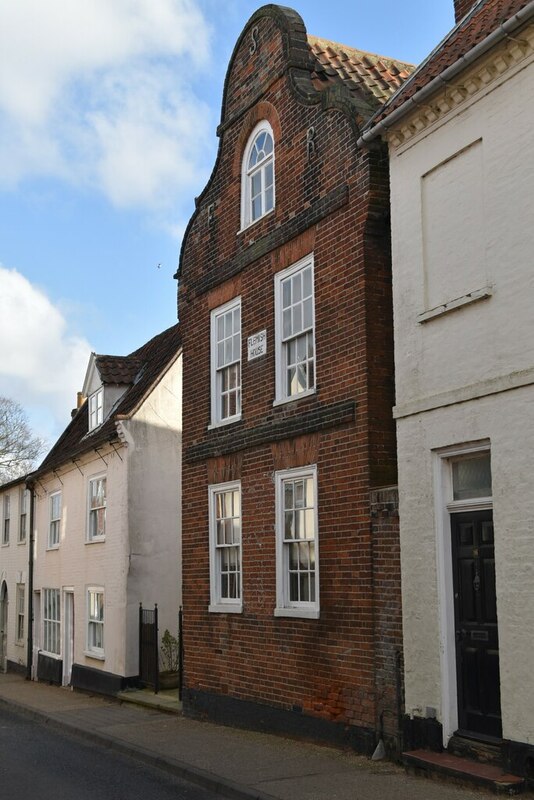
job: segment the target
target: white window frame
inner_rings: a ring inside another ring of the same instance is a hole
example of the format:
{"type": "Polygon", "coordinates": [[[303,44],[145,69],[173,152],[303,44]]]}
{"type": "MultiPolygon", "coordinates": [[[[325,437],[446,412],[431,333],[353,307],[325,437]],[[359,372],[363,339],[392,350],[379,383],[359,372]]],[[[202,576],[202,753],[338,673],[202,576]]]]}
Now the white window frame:
{"type": "Polygon", "coordinates": [[[30,491],[23,486],[20,491],[19,527],[17,543],[20,544],[25,544],[27,539],[27,535],[29,515],[30,491]]]}
{"type": "Polygon", "coordinates": [[[242,162],[241,183],[241,232],[274,211],[276,204],[275,152],[276,147],[274,134],[271,126],[267,120],[263,120],[254,127],[245,148],[242,162]],[[248,165],[252,150],[259,135],[264,132],[272,138],[273,152],[249,170],[248,165]],[[257,173],[261,173],[261,181],[262,187],[260,192],[262,211],[256,218],[252,218],[252,179],[257,173]],[[265,210],[265,170],[268,165],[272,165],[273,180],[272,185],[272,207],[265,210]]]}
{"type": "Polygon", "coordinates": [[[25,585],[21,583],[16,585],[16,638],[15,640],[16,644],[23,644],[25,635],[25,585]]]}
{"type": "Polygon", "coordinates": [[[8,546],[10,542],[10,530],[11,508],[11,497],[9,493],[3,494],[2,509],[3,507],[2,525],[2,546],[8,546]]]}
{"type": "Polygon", "coordinates": [[[49,499],[49,519],[48,542],[47,549],[55,549],[59,548],[60,542],[62,508],[62,495],[61,491],[56,491],[51,493],[49,499]],[[54,502],[56,498],[59,498],[59,511],[57,516],[54,515],[54,502]]]}
{"type": "Polygon", "coordinates": [[[85,654],[93,658],[104,660],[105,656],[104,636],[105,616],[105,595],[104,588],[100,586],[88,586],[86,593],[86,617],[87,621],[86,630],[86,647],[85,654]],[[91,615],[91,595],[101,595],[102,599],[101,610],[102,608],[102,619],[91,615]],[[102,647],[94,646],[92,631],[97,626],[101,626],[101,635],[102,647]]]}
{"type": "Polygon", "coordinates": [[[107,499],[107,474],[103,473],[89,478],[87,486],[87,525],[86,544],[105,541],[106,535],[106,521],[107,499]],[[104,495],[104,503],[100,506],[91,507],[91,503],[92,485],[101,480],[105,482],[104,495]],[[100,535],[92,535],[91,531],[93,514],[103,508],[104,510],[104,534],[100,535]]]}
{"type": "Polygon", "coordinates": [[[290,402],[315,394],[317,383],[317,365],[315,335],[315,316],[314,257],[312,253],[274,276],[275,304],[275,350],[276,372],[276,391],[274,405],[290,402]],[[307,267],[311,267],[312,281],[311,292],[312,312],[312,321],[311,326],[303,327],[301,332],[295,336],[283,337],[283,293],[284,283],[298,273],[304,271],[307,267]],[[294,394],[288,394],[286,386],[288,348],[290,342],[308,333],[311,333],[313,348],[313,362],[314,378],[313,385],[302,391],[294,394]]]}
{"type": "Polygon", "coordinates": [[[91,431],[102,425],[103,419],[104,388],[102,386],[90,395],[88,401],[89,431],[91,431]]]}
{"type": "Polygon", "coordinates": [[[58,588],[42,588],[42,632],[43,652],[58,659],[61,655],[61,590],[58,588]],[[57,643],[57,650],[52,649],[49,645],[57,643]]]}
{"type": "Polygon", "coordinates": [[[211,342],[210,353],[211,365],[210,369],[211,375],[211,421],[210,428],[233,423],[241,419],[242,395],[242,340],[241,297],[236,297],[227,303],[211,311],[211,342]],[[234,310],[239,309],[240,315],[239,338],[239,359],[229,362],[219,369],[218,362],[218,320],[234,310]],[[236,414],[224,418],[221,413],[222,381],[222,375],[225,370],[236,365],[239,369],[239,380],[237,390],[236,414]]]}
{"type": "Polygon", "coordinates": [[[242,600],[243,594],[242,532],[243,515],[241,485],[239,481],[210,485],[208,489],[209,517],[210,567],[210,599],[209,612],[220,613],[241,613],[243,606],[242,600]],[[239,556],[239,598],[221,598],[221,553],[223,548],[217,543],[217,523],[216,504],[217,494],[238,491],[240,502],[240,540],[237,545],[239,556]]]}
{"type": "Polygon", "coordinates": [[[276,605],[273,616],[280,617],[299,617],[316,619],[320,617],[319,543],[318,513],[317,472],[316,464],[305,467],[280,471],[275,472],[276,533],[276,605]],[[312,480],[314,507],[314,526],[315,564],[314,579],[315,601],[291,601],[289,595],[289,541],[284,538],[285,523],[284,488],[286,482],[307,478],[312,480]]]}

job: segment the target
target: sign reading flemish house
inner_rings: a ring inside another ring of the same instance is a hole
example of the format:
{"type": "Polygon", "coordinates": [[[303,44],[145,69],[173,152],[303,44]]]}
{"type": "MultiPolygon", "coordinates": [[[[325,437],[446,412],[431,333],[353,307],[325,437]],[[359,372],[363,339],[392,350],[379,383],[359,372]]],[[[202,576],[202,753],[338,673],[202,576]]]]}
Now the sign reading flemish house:
{"type": "Polygon", "coordinates": [[[267,334],[265,329],[253,335],[248,337],[248,362],[266,354],[267,350],[267,334]]]}

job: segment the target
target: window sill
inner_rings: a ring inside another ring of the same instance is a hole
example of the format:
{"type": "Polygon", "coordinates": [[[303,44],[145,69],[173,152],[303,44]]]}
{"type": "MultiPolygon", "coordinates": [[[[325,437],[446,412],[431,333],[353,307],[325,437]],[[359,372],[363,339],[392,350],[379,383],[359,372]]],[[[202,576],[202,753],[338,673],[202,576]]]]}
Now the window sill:
{"type": "Polygon", "coordinates": [[[242,613],[243,608],[241,603],[239,604],[210,604],[208,607],[208,613],[233,613],[235,614],[242,613]]]}
{"type": "Polygon", "coordinates": [[[234,423],[241,421],[241,415],[235,416],[219,422],[211,423],[206,427],[208,431],[225,427],[234,423]]]}
{"type": "Polygon", "coordinates": [[[317,392],[316,388],[313,388],[299,394],[285,398],[278,398],[273,401],[273,407],[275,407],[300,400],[301,399],[309,397],[315,395],[317,392]]]}
{"type": "Polygon", "coordinates": [[[17,647],[21,647],[21,648],[25,646],[25,644],[24,640],[15,640],[14,645],[17,647]]]}
{"type": "Polygon", "coordinates": [[[7,547],[11,544],[8,542],[3,542],[1,546],[3,547],[7,547]]]}
{"type": "Polygon", "coordinates": [[[105,542],[106,538],[105,536],[101,537],[96,537],[92,539],[85,540],[85,544],[88,545],[104,542],[105,542]]]}
{"type": "Polygon", "coordinates": [[[314,619],[320,619],[320,608],[286,607],[276,607],[274,610],[274,616],[277,617],[303,618],[314,619]]]}
{"type": "Polygon", "coordinates": [[[17,545],[20,546],[22,545],[26,545],[26,540],[20,540],[22,541],[17,541],[17,545]]]}
{"type": "MultiPolygon", "coordinates": [[[[246,223],[240,228],[236,235],[239,236],[251,229],[251,228],[262,220],[266,218],[270,215],[274,213],[276,206],[272,206],[274,207],[268,211],[261,216],[254,220],[246,223]]],[[[253,244],[255,240],[253,240],[247,245],[253,244]]]]}
{"type": "Polygon", "coordinates": [[[489,286],[484,287],[428,310],[418,315],[417,320],[421,324],[437,317],[442,316],[464,306],[486,299],[492,296],[494,290],[489,286]]]}
{"type": "Polygon", "coordinates": [[[50,658],[57,660],[62,660],[62,656],[59,654],[53,653],[43,650],[38,650],[39,654],[43,655],[50,658]]]}
{"type": "Polygon", "coordinates": [[[104,661],[105,657],[104,653],[97,653],[93,651],[84,650],[84,655],[89,658],[91,658],[95,660],[104,661]]]}
{"type": "Polygon", "coordinates": [[[46,547],[46,551],[52,551],[59,550],[60,545],[59,544],[57,545],[49,545],[46,547]]]}

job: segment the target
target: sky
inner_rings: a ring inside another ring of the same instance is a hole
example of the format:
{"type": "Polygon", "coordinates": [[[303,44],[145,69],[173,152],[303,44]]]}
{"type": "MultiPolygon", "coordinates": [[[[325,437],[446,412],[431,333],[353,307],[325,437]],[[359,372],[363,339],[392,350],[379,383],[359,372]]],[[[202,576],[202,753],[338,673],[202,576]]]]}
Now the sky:
{"type": "MultiPolygon", "coordinates": [[[[68,424],[77,393],[82,387],[90,351],[124,356],[176,321],[176,272],[182,235],[215,161],[223,84],[231,52],[248,19],[262,3],[247,0],[0,0],[0,395],[14,399],[26,409],[33,430],[51,445],[68,424]]],[[[453,25],[453,0],[328,0],[287,0],[303,17],[308,33],[416,64],[426,56],[453,25]]]]}

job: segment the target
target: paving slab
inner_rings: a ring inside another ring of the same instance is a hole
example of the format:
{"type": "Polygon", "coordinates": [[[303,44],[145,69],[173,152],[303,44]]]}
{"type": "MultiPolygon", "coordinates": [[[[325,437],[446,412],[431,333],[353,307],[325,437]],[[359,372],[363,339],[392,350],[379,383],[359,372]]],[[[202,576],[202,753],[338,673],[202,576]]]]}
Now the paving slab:
{"type": "Polygon", "coordinates": [[[387,761],[374,762],[350,752],[272,735],[226,727],[165,712],[157,708],[149,708],[29,681],[18,675],[0,674],[0,703],[105,746],[110,747],[209,788],[223,796],[241,800],[386,800],[474,800],[482,795],[478,792],[408,775],[402,768],[387,761]]]}

